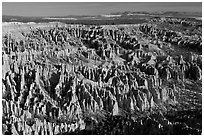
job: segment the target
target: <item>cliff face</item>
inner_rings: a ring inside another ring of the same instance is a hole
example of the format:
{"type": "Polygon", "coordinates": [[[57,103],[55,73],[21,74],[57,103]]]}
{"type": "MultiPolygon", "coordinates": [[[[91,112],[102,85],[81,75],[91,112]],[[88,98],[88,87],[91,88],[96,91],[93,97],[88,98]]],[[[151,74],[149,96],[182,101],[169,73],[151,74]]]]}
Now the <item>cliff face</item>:
{"type": "Polygon", "coordinates": [[[3,80],[2,100],[3,110],[3,130],[4,134],[46,134],[50,135],[87,129],[91,128],[91,123],[87,121],[87,117],[98,124],[107,114],[113,116],[130,114],[145,113],[161,110],[165,112],[180,105],[178,97],[187,80],[197,81],[201,81],[201,68],[199,62],[200,58],[192,55],[193,61],[184,60],[182,55],[178,58],[173,58],[167,54],[168,47],[161,41],[159,42],[165,47],[159,46],[157,42],[147,45],[150,41],[141,37],[142,32],[153,33],[155,28],[148,25],[132,26],[130,31],[128,26],[84,26],[80,26],[59,24],[56,26],[52,24],[15,25],[7,26],[2,27],[9,32],[3,40],[3,70],[2,74],[3,80]],[[19,30],[13,29],[13,27],[19,28],[19,30]]]}

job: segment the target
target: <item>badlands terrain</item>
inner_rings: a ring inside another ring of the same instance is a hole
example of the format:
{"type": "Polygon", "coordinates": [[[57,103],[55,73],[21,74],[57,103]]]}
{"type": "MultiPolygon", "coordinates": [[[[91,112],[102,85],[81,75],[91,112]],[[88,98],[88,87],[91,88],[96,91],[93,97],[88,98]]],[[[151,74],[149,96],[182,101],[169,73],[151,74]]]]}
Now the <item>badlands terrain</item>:
{"type": "Polygon", "coordinates": [[[99,17],[93,17],[101,19],[87,19],[83,25],[84,20],[69,18],[66,22],[62,21],[52,22],[56,19],[38,19],[40,23],[36,23],[34,18],[7,17],[3,16],[2,35],[2,133],[9,135],[43,135],[92,134],[96,135],[113,134],[140,134],[144,135],[151,134],[163,135],[172,134],[176,135],[180,134],[185,135],[202,133],[202,21],[197,17],[189,17],[177,13],[169,15],[157,14],[152,15],[145,13],[125,13],[121,16],[115,15],[99,17]],[[129,23],[127,20],[127,14],[129,19],[129,23]]]}

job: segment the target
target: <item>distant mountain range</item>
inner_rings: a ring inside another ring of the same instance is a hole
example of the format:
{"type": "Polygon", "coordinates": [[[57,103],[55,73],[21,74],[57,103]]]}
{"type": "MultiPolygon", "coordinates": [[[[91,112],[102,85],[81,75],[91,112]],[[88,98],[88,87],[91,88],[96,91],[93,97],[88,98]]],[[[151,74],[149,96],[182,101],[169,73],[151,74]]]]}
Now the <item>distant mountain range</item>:
{"type": "Polygon", "coordinates": [[[87,16],[83,15],[77,16],[79,15],[58,16],[54,16],[38,17],[33,17],[15,16],[3,15],[2,17],[2,21],[5,22],[48,22],[58,21],[62,22],[71,23],[87,23],[89,24],[91,20],[93,22],[91,23],[97,24],[97,22],[105,22],[101,24],[103,24],[106,22],[109,24],[116,20],[120,22],[135,22],[136,20],[140,22],[141,21],[143,22],[149,18],[156,17],[174,17],[185,18],[202,17],[202,13],[198,12],[176,12],[172,11],[160,12],[131,12],[128,11],[124,12],[119,12],[115,13],[107,14],[92,16],[87,16]]]}

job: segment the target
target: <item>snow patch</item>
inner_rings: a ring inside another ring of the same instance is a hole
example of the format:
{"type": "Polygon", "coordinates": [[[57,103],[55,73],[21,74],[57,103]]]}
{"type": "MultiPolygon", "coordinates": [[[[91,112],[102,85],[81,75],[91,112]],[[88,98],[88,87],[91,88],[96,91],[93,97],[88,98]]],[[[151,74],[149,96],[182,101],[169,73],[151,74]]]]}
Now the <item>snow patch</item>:
{"type": "Polygon", "coordinates": [[[107,17],[121,17],[121,15],[102,15],[100,16],[107,17]]]}
{"type": "Polygon", "coordinates": [[[43,18],[43,19],[56,20],[78,20],[75,18],[43,18]]]}

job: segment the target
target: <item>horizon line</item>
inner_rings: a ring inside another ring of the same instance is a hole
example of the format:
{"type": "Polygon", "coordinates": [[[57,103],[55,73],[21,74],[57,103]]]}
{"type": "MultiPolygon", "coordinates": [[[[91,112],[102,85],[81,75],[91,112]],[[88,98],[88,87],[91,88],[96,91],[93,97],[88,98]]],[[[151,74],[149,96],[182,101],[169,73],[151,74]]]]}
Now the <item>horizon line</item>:
{"type": "Polygon", "coordinates": [[[16,15],[2,14],[2,16],[7,16],[22,17],[39,17],[37,18],[44,17],[61,17],[74,16],[78,17],[83,16],[87,16],[91,17],[92,15],[92,17],[104,15],[110,15],[118,13],[122,13],[121,14],[126,12],[135,13],[143,12],[149,14],[161,14],[161,15],[167,12],[180,13],[197,13],[201,14],[202,17],[202,12],[196,11],[172,11],[168,10],[170,11],[154,11],[150,12],[146,11],[128,11],[120,12],[120,11],[107,14],[90,15],[55,15],[51,16],[53,15],[49,16],[32,16],[24,15],[26,16],[22,15],[16,15]]]}

